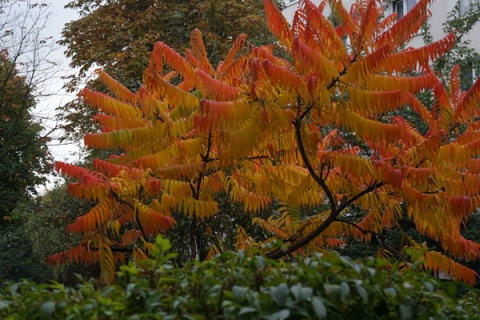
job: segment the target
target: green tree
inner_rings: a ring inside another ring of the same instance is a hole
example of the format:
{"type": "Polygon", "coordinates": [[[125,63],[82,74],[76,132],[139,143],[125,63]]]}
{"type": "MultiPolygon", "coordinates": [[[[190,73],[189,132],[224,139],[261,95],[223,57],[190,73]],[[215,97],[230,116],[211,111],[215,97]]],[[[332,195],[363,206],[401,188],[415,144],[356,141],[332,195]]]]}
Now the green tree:
{"type": "MultiPolygon", "coordinates": [[[[25,224],[30,217],[34,217],[38,212],[38,204],[36,201],[29,199],[18,204],[11,214],[11,218],[10,223],[4,225],[1,230],[0,245],[0,280],[7,280],[18,281],[23,278],[38,282],[44,282],[49,280],[52,276],[51,269],[45,263],[45,259],[35,254],[34,251],[35,242],[30,237],[29,230],[25,228],[25,224]]],[[[41,230],[46,226],[42,223],[36,226],[36,230],[41,230]]]]}
{"type": "Polygon", "coordinates": [[[54,280],[69,285],[77,284],[78,279],[74,274],[79,274],[86,278],[97,275],[98,271],[96,268],[88,268],[74,264],[62,266],[53,269],[46,263],[48,256],[77,241],[77,236],[65,233],[66,224],[73,222],[77,216],[93,207],[91,202],[75,198],[67,193],[67,182],[55,186],[52,190],[47,192],[41,197],[25,199],[13,210],[10,222],[2,228],[2,233],[0,239],[0,279],[8,279],[14,281],[19,281],[24,278],[40,283],[54,280]]]}
{"type": "MultiPolygon", "coordinates": [[[[38,214],[38,200],[35,200],[36,188],[46,182],[46,175],[51,172],[51,156],[48,150],[47,144],[54,129],[47,129],[39,116],[42,111],[39,107],[39,102],[50,94],[45,86],[46,81],[50,81],[57,69],[49,57],[55,47],[53,40],[43,36],[44,26],[49,17],[48,5],[25,0],[0,1],[0,179],[0,278],[18,279],[25,277],[39,281],[49,278],[51,273],[44,263],[45,259],[35,255],[33,248],[37,240],[30,237],[31,233],[25,226],[28,220],[38,214]]],[[[33,229],[39,229],[43,222],[39,221],[33,229]]]]}
{"type": "Polygon", "coordinates": [[[35,186],[45,182],[45,174],[50,172],[50,157],[47,145],[48,138],[44,134],[42,125],[34,119],[31,113],[36,104],[33,89],[18,72],[14,64],[10,59],[7,52],[0,52],[0,200],[1,216],[7,217],[23,197],[35,193],[35,186]]]}
{"type": "Polygon", "coordinates": [[[51,172],[51,158],[48,151],[47,144],[50,135],[54,129],[47,130],[38,117],[39,110],[34,110],[38,105],[39,101],[50,94],[44,84],[51,79],[57,69],[54,61],[49,60],[49,55],[55,48],[53,40],[43,36],[42,32],[49,15],[47,5],[34,3],[28,0],[0,1],[0,144],[0,220],[6,221],[2,217],[9,215],[19,202],[35,193],[35,187],[45,182],[45,174],[51,172]]]}

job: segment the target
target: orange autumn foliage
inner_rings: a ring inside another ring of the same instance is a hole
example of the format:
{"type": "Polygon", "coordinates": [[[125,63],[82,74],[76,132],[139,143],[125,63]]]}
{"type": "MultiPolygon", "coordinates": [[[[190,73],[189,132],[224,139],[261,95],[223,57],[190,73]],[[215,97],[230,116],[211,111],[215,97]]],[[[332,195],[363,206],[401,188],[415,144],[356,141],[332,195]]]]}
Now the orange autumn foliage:
{"type": "MultiPolygon", "coordinates": [[[[271,234],[285,242],[287,247],[265,253],[272,258],[342,246],[347,236],[366,241],[395,225],[405,212],[419,232],[437,241],[445,252],[424,251],[424,267],[472,284],[477,274],[452,259],[474,260],[479,258],[480,244],[464,238],[460,232],[461,225],[480,205],[480,127],[479,122],[480,80],[467,92],[460,91],[458,68],[452,70],[450,84],[442,84],[428,66],[453,46],[456,38],[451,34],[427,46],[416,49],[403,49],[427,18],[429,0],[422,0],[398,22],[394,16],[384,17],[380,0],[359,1],[348,12],[339,0],[324,1],[318,6],[303,0],[291,26],[270,0],[264,0],[268,26],[292,60],[276,57],[270,46],[250,47],[244,35],[238,38],[224,61],[214,68],[209,64],[199,31],[192,33],[192,50],[183,57],[163,43],[157,43],[144,76],[144,86],[134,94],[99,70],[98,77],[110,88],[111,96],[83,89],[81,97],[100,112],[97,118],[104,131],[85,136],[85,145],[94,148],[120,148],[125,153],[105,161],[97,160],[93,171],[62,163],[57,164],[58,170],[78,181],[69,188],[76,196],[98,201],[98,205],[67,228],[84,236],[79,246],[50,258],[51,264],[72,261],[101,264],[105,281],[113,281],[114,265],[121,260],[123,251],[148,252],[147,236],[169,228],[175,223],[170,213],[180,212],[193,221],[208,219],[219,212],[213,195],[223,190],[229,194],[231,201],[242,203],[246,212],[255,213],[265,209],[274,200],[284,205],[266,221],[255,216],[252,221],[271,234]],[[429,128],[425,135],[398,114],[403,109],[412,109],[429,128]],[[321,12],[328,3],[341,20],[341,26],[335,28],[321,12]],[[433,106],[424,105],[414,94],[431,89],[435,97],[433,106]],[[352,211],[366,212],[361,220],[353,219],[352,211]],[[344,45],[344,37],[349,38],[350,48],[344,45]]],[[[239,226],[237,246],[240,250],[258,244],[239,226]]],[[[422,246],[410,240],[407,245],[418,249],[422,246]]],[[[218,252],[220,246],[212,245],[211,254],[218,252]]]]}

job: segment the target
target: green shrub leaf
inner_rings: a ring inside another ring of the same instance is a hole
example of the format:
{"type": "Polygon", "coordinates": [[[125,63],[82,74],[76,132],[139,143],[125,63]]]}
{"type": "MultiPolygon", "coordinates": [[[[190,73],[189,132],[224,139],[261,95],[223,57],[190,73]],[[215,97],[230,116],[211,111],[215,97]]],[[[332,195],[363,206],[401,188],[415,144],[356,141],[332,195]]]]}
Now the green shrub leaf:
{"type": "Polygon", "coordinates": [[[274,299],[274,300],[278,306],[283,306],[286,304],[288,296],[289,290],[288,286],[284,283],[283,283],[279,285],[279,286],[271,288],[271,294],[274,299]]]}
{"type": "Polygon", "coordinates": [[[286,319],[290,316],[290,312],[288,309],[284,309],[280,311],[272,314],[268,316],[267,315],[267,320],[282,320],[286,319]]]}
{"type": "Polygon", "coordinates": [[[241,315],[248,313],[257,312],[258,310],[254,308],[250,307],[243,307],[238,314],[241,315]]]}
{"type": "Polygon", "coordinates": [[[50,301],[43,303],[40,308],[40,319],[50,319],[55,309],[55,303],[50,301]]]}
{"type": "Polygon", "coordinates": [[[327,313],[327,311],[321,298],[314,296],[312,299],[312,306],[316,315],[317,319],[323,319],[326,317],[327,313]]]}

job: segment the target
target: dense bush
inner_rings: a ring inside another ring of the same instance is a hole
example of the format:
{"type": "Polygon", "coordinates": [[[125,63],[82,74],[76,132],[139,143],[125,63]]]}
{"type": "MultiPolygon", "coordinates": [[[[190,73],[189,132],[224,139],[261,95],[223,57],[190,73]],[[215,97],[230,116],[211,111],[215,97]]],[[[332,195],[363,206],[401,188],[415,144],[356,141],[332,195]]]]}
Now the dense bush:
{"type": "Polygon", "coordinates": [[[456,282],[443,283],[425,274],[411,269],[401,270],[396,265],[390,266],[386,260],[370,259],[362,263],[332,254],[327,256],[317,255],[310,258],[299,258],[297,262],[277,262],[253,255],[225,253],[207,262],[192,262],[180,268],[171,263],[174,254],[166,254],[170,246],[169,242],[159,237],[153,251],[154,260],[147,260],[142,266],[128,265],[121,268],[116,285],[98,289],[93,282],[86,282],[74,289],[57,284],[39,285],[29,282],[4,284],[0,289],[0,318],[5,319],[230,319],[425,319],[475,319],[480,313],[477,294],[471,290],[461,298],[456,297],[456,282]]]}

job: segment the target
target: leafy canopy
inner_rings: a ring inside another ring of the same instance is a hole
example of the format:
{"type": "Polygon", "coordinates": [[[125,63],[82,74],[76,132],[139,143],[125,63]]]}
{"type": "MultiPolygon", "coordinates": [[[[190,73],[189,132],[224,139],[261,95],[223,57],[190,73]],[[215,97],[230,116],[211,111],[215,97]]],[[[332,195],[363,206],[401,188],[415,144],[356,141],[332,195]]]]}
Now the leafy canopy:
{"type": "MultiPolygon", "coordinates": [[[[276,56],[270,46],[252,47],[243,35],[237,38],[226,58],[215,67],[209,61],[200,31],[192,31],[191,47],[183,57],[162,41],[156,43],[141,87],[135,94],[102,71],[97,74],[113,95],[83,89],[81,99],[101,112],[95,118],[103,127],[103,133],[85,135],[85,144],[91,148],[121,149],[125,152],[108,160],[96,160],[92,171],[64,163],[57,163],[57,169],[79,181],[69,186],[74,195],[98,201],[98,205],[67,228],[84,236],[80,246],[51,257],[52,263],[69,261],[100,262],[105,281],[113,281],[115,264],[124,260],[124,251],[131,250],[135,259],[143,259],[150,249],[147,237],[173,226],[172,212],[180,212],[193,223],[207,220],[218,213],[214,195],[224,189],[233,201],[243,204],[245,212],[258,213],[274,200],[284,205],[267,220],[256,218],[252,220],[271,234],[262,247],[268,257],[279,258],[292,254],[316,252],[343,245],[348,236],[367,242],[380,237],[384,229],[394,227],[403,215],[412,220],[418,231],[439,243],[444,253],[421,249],[426,246],[406,237],[404,246],[412,248],[404,253],[393,252],[386,247],[380,254],[423,260],[423,267],[473,284],[476,274],[451,258],[474,260],[479,258],[479,244],[464,238],[460,232],[461,224],[479,207],[480,183],[478,113],[480,80],[467,92],[460,91],[458,66],[452,69],[448,86],[438,80],[428,66],[455,44],[453,33],[438,41],[417,49],[403,48],[427,19],[429,0],[422,0],[398,22],[395,14],[383,18],[382,1],[358,1],[348,12],[339,1],[324,1],[317,7],[307,0],[301,2],[291,27],[271,0],[264,0],[268,26],[290,57],[288,61],[276,56]],[[429,128],[424,135],[394,111],[412,109],[429,128]],[[434,106],[425,106],[414,94],[431,89],[434,94],[434,106]],[[339,18],[340,26],[334,27],[322,13],[328,3],[339,18]],[[283,248],[270,247],[275,238],[287,243],[283,248]],[[352,211],[364,212],[360,220],[352,211]],[[350,47],[345,46],[344,38],[349,38],[350,47]]],[[[237,247],[260,246],[261,239],[253,239],[239,226],[237,247]]],[[[221,250],[221,230],[212,230],[211,255],[221,250]]]]}
{"type": "MultiPolygon", "coordinates": [[[[71,60],[71,66],[79,69],[79,73],[68,78],[67,89],[74,92],[87,80],[90,88],[100,91],[106,89],[98,83],[89,79],[87,75],[92,66],[100,67],[128,88],[135,91],[140,87],[142,75],[149,62],[149,57],[157,41],[162,41],[177,51],[182,53],[189,45],[190,34],[195,28],[199,28],[205,36],[205,43],[210,61],[216,64],[226,55],[238,35],[244,33],[248,34],[250,41],[256,45],[275,42],[274,38],[265,26],[262,1],[258,0],[239,1],[233,0],[216,1],[212,0],[204,1],[194,0],[182,1],[160,0],[122,0],[116,1],[76,0],[71,2],[65,7],[79,11],[80,18],[67,24],[63,30],[61,44],[67,48],[66,54],[71,60]]],[[[64,128],[68,137],[79,139],[86,133],[97,131],[90,120],[93,115],[89,108],[76,100],[58,109],[66,124],[64,128]]]]}
{"type": "Polygon", "coordinates": [[[4,222],[2,217],[9,216],[21,199],[35,193],[35,187],[46,180],[45,175],[51,171],[50,156],[47,146],[48,137],[43,136],[43,126],[32,116],[32,110],[36,104],[32,85],[19,73],[14,62],[10,59],[7,50],[0,52],[0,209],[0,223],[4,222]]]}

